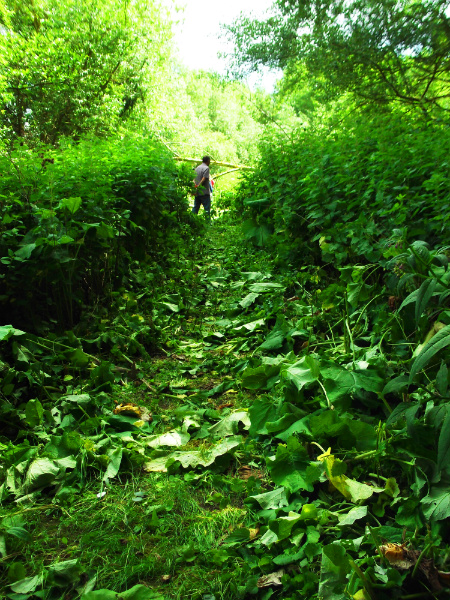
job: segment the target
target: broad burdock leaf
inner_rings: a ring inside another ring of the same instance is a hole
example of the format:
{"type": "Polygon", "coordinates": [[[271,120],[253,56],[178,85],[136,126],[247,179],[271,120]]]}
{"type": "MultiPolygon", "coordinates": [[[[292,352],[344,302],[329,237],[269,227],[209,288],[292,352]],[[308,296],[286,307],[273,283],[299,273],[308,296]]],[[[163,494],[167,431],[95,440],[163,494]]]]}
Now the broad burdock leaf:
{"type": "Polygon", "coordinates": [[[254,436],[257,434],[268,434],[268,429],[264,426],[268,422],[272,422],[276,419],[278,412],[278,403],[270,398],[259,397],[253,402],[249,410],[249,414],[251,425],[249,431],[249,435],[254,436]]]}
{"type": "Polygon", "coordinates": [[[249,495],[249,499],[252,499],[259,503],[262,509],[266,510],[269,509],[276,509],[288,506],[288,502],[286,494],[286,491],[284,487],[280,487],[268,492],[261,494],[250,496],[249,495]]]}
{"type": "Polygon", "coordinates": [[[279,517],[270,521],[269,525],[269,529],[277,535],[277,541],[281,541],[289,537],[293,528],[297,523],[301,521],[301,516],[297,513],[292,512],[287,516],[279,517]]]}
{"type": "Polygon", "coordinates": [[[329,453],[330,449],[324,455],[317,457],[324,465],[326,475],[331,484],[347,499],[355,503],[365,500],[372,496],[376,492],[383,492],[384,488],[376,488],[349,478],[344,474],[346,469],[346,464],[339,460],[329,453]]]}
{"type": "Polygon", "coordinates": [[[164,457],[157,458],[144,464],[144,470],[151,472],[167,472],[168,467],[174,463],[179,462],[183,468],[201,466],[206,467],[212,464],[219,457],[228,454],[242,443],[242,436],[232,436],[211,447],[197,451],[176,451],[164,457]]]}
{"type": "Polygon", "coordinates": [[[41,424],[44,412],[43,407],[39,400],[33,399],[28,401],[25,407],[26,422],[32,427],[35,427],[41,424]]]}
{"type": "Polygon", "coordinates": [[[310,458],[307,451],[294,436],[288,439],[286,445],[278,445],[276,455],[274,459],[268,458],[266,462],[267,467],[273,480],[277,485],[286,487],[291,492],[296,492],[300,490],[313,491],[313,483],[319,480],[323,470],[320,464],[311,462],[310,458]]]}
{"type": "Polygon", "coordinates": [[[289,381],[292,381],[299,391],[307,384],[317,380],[320,374],[320,365],[317,360],[310,356],[305,356],[299,361],[288,367],[286,370],[282,371],[283,377],[289,381]]]}
{"type": "Polygon", "coordinates": [[[325,600],[343,600],[344,596],[344,589],[347,583],[347,576],[350,572],[351,568],[348,557],[345,550],[339,542],[335,542],[323,547],[320,573],[319,592],[319,596],[325,600]]]}
{"type": "Polygon", "coordinates": [[[25,332],[22,331],[14,328],[12,325],[3,325],[5,326],[0,326],[0,341],[7,340],[12,337],[17,336],[25,335],[25,332]]]}
{"type": "Polygon", "coordinates": [[[270,332],[266,339],[259,347],[262,350],[273,350],[281,348],[285,339],[286,339],[287,333],[280,330],[270,332]]]}
{"type": "Polygon", "coordinates": [[[36,489],[44,487],[55,483],[57,477],[61,469],[55,462],[47,458],[38,458],[31,463],[28,469],[23,486],[23,492],[28,493],[36,489]]]}
{"type": "Polygon", "coordinates": [[[380,393],[384,385],[384,381],[376,371],[372,369],[362,369],[348,370],[337,365],[327,366],[321,369],[321,375],[324,379],[324,386],[331,402],[336,402],[359,390],[363,390],[376,393],[380,393]]]}
{"type": "Polygon", "coordinates": [[[150,436],[146,438],[144,443],[148,446],[153,448],[157,448],[161,446],[166,446],[179,447],[185,445],[190,439],[190,434],[184,431],[178,429],[174,429],[160,435],[150,436]]]}
{"type": "Polygon", "coordinates": [[[276,364],[272,365],[267,364],[254,368],[248,368],[243,372],[242,381],[243,388],[252,389],[270,389],[275,385],[279,378],[280,370],[280,366],[276,364]]]}
{"type": "Polygon", "coordinates": [[[72,215],[76,213],[81,206],[83,200],[79,197],[70,197],[68,198],[63,198],[60,202],[58,208],[64,208],[68,210],[72,215]]]}
{"type": "Polygon", "coordinates": [[[232,413],[223,418],[223,419],[214,425],[208,428],[208,430],[212,435],[220,437],[225,437],[237,434],[239,429],[239,424],[242,423],[244,429],[248,430],[251,423],[248,411],[244,410],[240,410],[232,413]]]}
{"type": "Polygon", "coordinates": [[[103,481],[105,481],[114,478],[118,474],[121,464],[123,451],[122,447],[118,447],[108,454],[110,459],[105,473],[103,477],[103,481]]]}
{"type": "Polygon", "coordinates": [[[443,482],[432,487],[429,494],[422,499],[421,502],[423,506],[423,512],[426,519],[432,521],[439,521],[450,517],[450,487],[448,482],[443,482]]]}

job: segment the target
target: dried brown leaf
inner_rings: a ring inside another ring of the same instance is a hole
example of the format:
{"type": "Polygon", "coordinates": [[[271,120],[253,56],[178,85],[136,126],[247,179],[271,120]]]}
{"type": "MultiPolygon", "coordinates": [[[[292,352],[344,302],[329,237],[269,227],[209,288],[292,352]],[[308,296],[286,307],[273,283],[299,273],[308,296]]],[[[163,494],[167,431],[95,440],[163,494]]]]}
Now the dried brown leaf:
{"type": "Polygon", "coordinates": [[[284,570],[282,569],[273,573],[260,577],[257,582],[257,588],[263,588],[273,586],[282,586],[281,578],[284,574],[284,570]]]}

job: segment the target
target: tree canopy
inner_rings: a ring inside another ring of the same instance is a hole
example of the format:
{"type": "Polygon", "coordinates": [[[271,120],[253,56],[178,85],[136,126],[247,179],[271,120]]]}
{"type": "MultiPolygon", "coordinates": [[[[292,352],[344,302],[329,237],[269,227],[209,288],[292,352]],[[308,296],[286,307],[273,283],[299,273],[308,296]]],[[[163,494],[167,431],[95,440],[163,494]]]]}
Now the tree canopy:
{"type": "Polygon", "coordinates": [[[129,115],[131,109],[156,84],[162,68],[167,61],[168,47],[171,37],[170,22],[165,14],[153,0],[137,1],[87,0],[81,3],[76,0],[68,0],[63,3],[53,0],[6,0],[3,16],[3,52],[1,102],[3,107],[1,121],[7,134],[53,143],[62,135],[76,136],[88,131],[101,132],[112,128],[129,115]]]}
{"type": "Polygon", "coordinates": [[[235,44],[234,65],[237,69],[256,69],[262,65],[284,69],[286,86],[293,88],[306,85],[314,76],[316,87],[330,99],[350,90],[363,103],[382,105],[398,103],[409,108],[418,108],[425,112],[436,108],[448,110],[450,91],[450,37],[449,4],[448,0],[428,0],[420,3],[407,0],[384,0],[377,2],[370,0],[277,0],[270,15],[266,19],[256,20],[243,16],[227,29],[235,44]]]}

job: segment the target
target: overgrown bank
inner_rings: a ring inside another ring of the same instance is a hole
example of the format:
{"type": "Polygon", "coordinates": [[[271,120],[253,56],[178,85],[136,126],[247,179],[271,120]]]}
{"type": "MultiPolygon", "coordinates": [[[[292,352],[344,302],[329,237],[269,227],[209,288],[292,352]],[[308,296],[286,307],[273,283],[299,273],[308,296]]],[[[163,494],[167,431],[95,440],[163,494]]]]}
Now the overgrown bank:
{"type": "Polygon", "coordinates": [[[2,585],[8,598],[95,598],[166,599],[323,598],[381,599],[446,596],[448,576],[448,443],[449,435],[447,350],[450,338],[448,249],[433,242],[444,241],[447,197],[441,148],[429,147],[436,169],[417,161],[418,179],[397,191],[395,178],[406,179],[397,166],[411,167],[400,159],[391,173],[380,141],[364,153],[351,153],[350,134],[341,156],[331,142],[325,166],[317,160],[324,146],[297,147],[286,161],[286,145],[245,184],[240,198],[253,221],[243,229],[256,245],[243,242],[238,226],[222,221],[194,236],[185,211],[180,209],[180,239],[172,237],[164,253],[146,253],[164,264],[159,276],[154,260],[137,265],[112,292],[119,301],[112,320],[104,309],[95,339],[85,325],[66,335],[66,348],[25,335],[16,327],[3,327],[3,413],[8,422],[2,430],[2,585]],[[371,177],[363,207],[372,209],[373,225],[365,229],[361,209],[363,190],[355,191],[370,169],[371,177]],[[141,333],[150,321],[160,337],[147,347],[141,333]],[[406,194],[416,219],[396,206],[406,194]],[[314,179],[307,165],[322,164],[322,175],[314,179]],[[295,187],[288,178],[299,168],[304,176],[295,187]],[[432,180],[433,195],[426,196],[432,180]]]}

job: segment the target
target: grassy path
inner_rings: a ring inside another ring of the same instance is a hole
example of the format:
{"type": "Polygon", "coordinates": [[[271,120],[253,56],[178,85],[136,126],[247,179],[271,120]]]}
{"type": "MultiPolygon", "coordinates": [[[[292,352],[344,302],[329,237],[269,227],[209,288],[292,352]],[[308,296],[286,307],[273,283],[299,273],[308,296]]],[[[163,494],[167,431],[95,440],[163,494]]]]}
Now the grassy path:
{"type": "MultiPolygon", "coordinates": [[[[118,403],[134,403],[150,411],[153,421],[146,426],[151,432],[153,462],[165,462],[170,452],[192,453],[191,468],[171,469],[167,472],[148,471],[148,448],[145,435],[137,439],[130,431],[133,418],[119,417],[109,438],[113,440],[113,448],[125,447],[127,454],[121,461],[126,470],[103,484],[86,471],[81,494],[72,495],[69,488],[53,505],[47,501],[6,513],[32,533],[32,540],[17,546],[17,571],[26,563],[25,576],[39,573],[56,563],[79,560],[71,573],[62,573],[62,586],[47,577],[41,597],[58,598],[64,587],[64,576],[69,590],[77,579],[77,591],[66,591],[66,600],[95,587],[123,591],[137,584],[148,586],[155,592],[155,598],[226,600],[243,597],[237,593],[240,577],[240,560],[232,560],[221,544],[233,531],[252,522],[243,500],[250,491],[262,490],[264,473],[252,463],[252,449],[220,454],[220,440],[234,440],[249,427],[247,407],[252,403],[252,394],[240,388],[238,375],[255,345],[249,341],[264,327],[264,321],[240,328],[235,324],[252,320],[243,315],[253,311],[238,304],[248,295],[245,289],[251,281],[265,281],[271,278],[267,256],[244,245],[238,227],[216,224],[210,228],[204,238],[196,240],[196,250],[167,283],[166,296],[161,305],[166,311],[161,355],[139,363],[140,379],[126,381],[113,389],[112,398],[118,403]],[[217,460],[203,460],[208,466],[201,466],[201,456],[218,447],[217,460]],[[157,435],[168,433],[167,439],[157,439],[157,435]]],[[[3,577],[3,583],[18,577],[11,569],[3,577]]],[[[100,436],[87,436],[83,444],[96,444],[100,436]]]]}
{"type": "Polygon", "coordinates": [[[162,266],[159,284],[143,291],[152,297],[151,312],[140,314],[141,289],[128,294],[126,319],[138,329],[149,320],[159,328],[159,351],[150,357],[140,336],[135,339],[142,352],[125,357],[123,346],[114,345],[120,371],[103,356],[90,368],[101,385],[92,389],[86,382],[45,404],[47,428],[32,399],[17,420],[21,423],[38,422],[22,432],[11,447],[0,448],[9,462],[0,492],[8,499],[0,515],[0,591],[7,599],[86,600],[275,600],[381,600],[444,597],[449,564],[448,419],[447,407],[448,369],[441,364],[438,395],[430,388],[409,387],[405,364],[414,344],[405,342],[403,330],[371,265],[346,267],[332,282],[325,268],[306,266],[292,271],[276,269],[270,255],[243,243],[239,227],[218,222],[201,237],[185,239],[186,248],[176,248],[171,264],[162,266]],[[119,413],[118,407],[134,403],[140,416],[119,413]],[[408,559],[399,569],[395,561],[399,553],[408,559]],[[442,480],[435,479],[438,465],[442,468],[442,480]],[[102,375],[110,389],[102,387],[102,375]]]}

